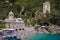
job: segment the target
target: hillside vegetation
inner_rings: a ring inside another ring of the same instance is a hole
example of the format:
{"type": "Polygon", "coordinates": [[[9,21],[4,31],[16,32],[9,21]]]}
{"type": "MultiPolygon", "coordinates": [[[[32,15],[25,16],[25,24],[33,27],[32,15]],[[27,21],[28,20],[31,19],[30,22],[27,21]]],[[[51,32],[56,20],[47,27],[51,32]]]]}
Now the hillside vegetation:
{"type": "Polygon", "coordinates": [[[16,17],[20,17],[24,19],[26,25],[33,25],[34,27],[35,24],[42,25],[47,25],[51,24],[60,25],[60,0],[7,0],[9,1],[4,0],[0,0],[0,19],[3,20],[6,18],[8,18],[8,16],[7,16],[10,11],[12,10],[14,12],[15,16],[16,17]],[[39,16],[40,11],[41,13],[43,9],[42,5],[43,7],[43,3],[46,1],[49,1],[51,4],[51,11],[50,15],[47,11],[46,15],[48,15],[46,17],[40,16],[39,16]],[[35,14],[35,12],[38,11],[38,13],[35,14]],[[35,15],[37,14],[39,15],[35,15]]]}

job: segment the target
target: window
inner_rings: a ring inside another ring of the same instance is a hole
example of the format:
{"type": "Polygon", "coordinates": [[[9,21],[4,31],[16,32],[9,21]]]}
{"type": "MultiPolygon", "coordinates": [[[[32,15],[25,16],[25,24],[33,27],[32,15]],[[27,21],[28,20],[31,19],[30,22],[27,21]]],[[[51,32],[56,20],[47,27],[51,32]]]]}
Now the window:
{"type": "Polygon", "coordinates": [[[17,29],[16,30],[17,32],[17,29]]]}
{"type": "Polygon", "coordinates": [[[11,13],[10,16],[13,16],[11,13]]]}
{"type": "Polygon", "coordinates": [[[20,28],[19,30],[21,30],[20,28]]]}

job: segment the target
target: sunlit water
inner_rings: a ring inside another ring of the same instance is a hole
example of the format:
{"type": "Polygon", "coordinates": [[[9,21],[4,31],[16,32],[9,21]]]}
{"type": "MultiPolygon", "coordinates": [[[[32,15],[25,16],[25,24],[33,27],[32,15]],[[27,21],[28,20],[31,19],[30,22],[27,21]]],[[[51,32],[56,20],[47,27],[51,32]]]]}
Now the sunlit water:
{"type": "Polygon", "coordinates": [[[35,34],[31,36],[24,39],[25,40],[60,40],[60,34],[35,34]]]}

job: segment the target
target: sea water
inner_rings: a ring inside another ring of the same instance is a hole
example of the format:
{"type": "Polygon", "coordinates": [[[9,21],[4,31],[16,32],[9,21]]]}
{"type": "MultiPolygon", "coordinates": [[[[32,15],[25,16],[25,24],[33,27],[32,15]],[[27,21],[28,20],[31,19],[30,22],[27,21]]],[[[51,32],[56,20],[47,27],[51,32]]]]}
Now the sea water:
{"type": "Polygon", "coordinates": [[[37,34],[39,33],[35,34],[24,39],[27,40],[60,40],[60,34],[37,34]]]}

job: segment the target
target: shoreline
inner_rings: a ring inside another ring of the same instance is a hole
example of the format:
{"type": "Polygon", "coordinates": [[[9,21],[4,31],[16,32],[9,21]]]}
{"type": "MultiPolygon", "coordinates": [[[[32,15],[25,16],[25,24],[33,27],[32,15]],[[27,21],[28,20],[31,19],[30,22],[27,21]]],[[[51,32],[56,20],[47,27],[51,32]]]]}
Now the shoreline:
{"type": "MultiPolygon", "coordinates": [[[[55,32],[57,31],[54,31],[57,29],[53,29],[54,27],[49,30],[53,32],[50,32],[44,28],[39,27],[38,30],[33,27],[25,27],[24,30],[20,30],[14,31],[17,33],[16,37],[17,36],[23,40],[28,37],[37,33],[42,34],[60,34],[55,32]],[[52,29],[54,30],[51,30],[52,29]]],[[[14,33],[13,32],[13,34],[14,34],[14,33]]],[[[12,34],[12,36],[13,36],[13,35],[12,34]]]]}

